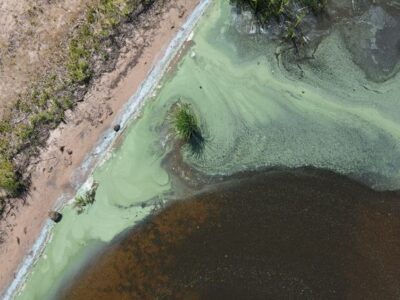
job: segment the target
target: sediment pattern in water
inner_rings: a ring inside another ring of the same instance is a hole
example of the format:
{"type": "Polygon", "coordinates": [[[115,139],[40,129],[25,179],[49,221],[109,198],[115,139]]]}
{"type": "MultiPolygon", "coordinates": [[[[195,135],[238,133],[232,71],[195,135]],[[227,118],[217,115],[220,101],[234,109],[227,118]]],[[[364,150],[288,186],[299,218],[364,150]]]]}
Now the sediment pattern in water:
{"type": "MultiPolygon", "coordinates": [[[[299,167],[307,165],[331,170],[351,176],[377,189],[396,189],[400,187],[400,111],[399,98],[400,92],[399,75],[395,66],[390,68],[390,76],[383,82],[372,81],[367,73],[368,64],[366,57],[370,57],[369,63],[377,74],[387,69],[381,59],[375,66],[373,55],[384,57],[391,40],[390,36],[381,34],[382,30],[391,30],[385,22],[385,14],[378,14],[383,9],[370,4],[371,8],[361,21],[356,16],[348,17],[362,29],[344,32],[347,25],[340,24],[330,27],[329,34],[323,37],[312,58],[300,60],[289,59],[284,55],[277,55],[281,48],[280,43],[257,34],[253,35],[238,33],[228,1],[216,1],[197,33],[189,53],[178,67],[175,76],[167,80],[156,97],[157,104],[152,107],[148,117],[156,123],[161,123],[160,116],[165,116],[170,106],[180,97],[191,104],[199,116],[206,141],[202,156],[192,156],[188,151],[185,160],[205,174],[229,174],[250,169],[276,166],[299,167]],[[358,40],[361,30],[366,42],[349,50],[349,42],[358,40]],[[355,62],[355,56],[362,60],[363,68],[355,62]]],[[[393,10],[390,17],[395,24],[400,23],[400,16],[393,10]]],[[[394,65],[397,60],[397,55],[393,60],[394,65]]]]}
{"type": "Polygon", "coordinates": [[[176,202],[118,240],[99,257],[89,263],[68,290],[64,290],[59,296],[65,299],[273,299],[397,299],[400,295],[400,205],[397,194],[392,192],[377,192],[348,179],[330,172],[314,170],[297,170],[293,171],[253,173],[241,179],[233,179],[210,191],[186,200],[176,202]]]}
{"type": "MultiPolygon", "coordinates": [[[[54,229],[52,238],[35,267],[18,299],[49,299],[75,272],[85,260],[119,233],[137,222],[150,212],[151,207],[141,204],[167,200],[178,190],[171,183],[171,173],[160,165],[169,149],[166,136],[169,129],[165,121],[172,106],[180,97],[190,104],[198,116],[205,141],[202,155],[194,155],[184,150],[184,163],[209,178],[217,178],[208,175],[224,176],[242,171],[280,166],[294,168],[311,165],[351,176],[373,188],[383,190],[400,188],[400,77],[397,71],[399,56],[397,45],[398,37],[392,38],[400,23],[397,1],[363,1],[335,0],[329,1],[335,18],[344,19],[325,31],[312,58],[300,62],[284,55],[276,55],[282,45],[261,35],[249,35],[238,32],[232,17],[229,1],[215,0],[194,34],[191,46],[143,109],[141,117],[126,131],[120,148],[112,153],[110,160],[95,171],[94,178],[100,183],[94,204],[78,217],[70,205],[63,209],[64,220],[54,229]],[[354,11],[354,5],[363,7],[354,11]]],[[[366,221],[370,222],[361,240],[385,238],[385,224],[394,224],[389,215],[374,223],[371,219],[379,219],[368,207],[366,221]],[[373,233],[379,231],[379,237],[373,233]]],[[[375,253],[377,267],[386,259],[387,248],[370,248],[359,246],[361,251],[375,253]]],[[[180,172],[179,176],[185,177],[186,182],[193,181],[193,172],[180,172]]],[[[347,243],[359,243],[360,235],[356,241],[351,234],[347,243]]],[[[386,241],[396,242],[389,230],[386,241]]]]}

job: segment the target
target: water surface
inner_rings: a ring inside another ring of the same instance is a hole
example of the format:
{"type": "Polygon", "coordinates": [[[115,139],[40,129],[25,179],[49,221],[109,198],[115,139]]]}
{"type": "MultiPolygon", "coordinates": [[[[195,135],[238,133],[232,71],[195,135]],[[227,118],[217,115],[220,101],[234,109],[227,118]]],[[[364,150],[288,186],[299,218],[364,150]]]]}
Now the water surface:
{"type": "Polygon", "coordinates": [[[397,299],[400,295],[400,209],[399,194],[377,192],[348,179],[329,172],[317,170],[297,170],[291,171],[261,172],[244,176],[240,179],[233,179],[193,198],[175,202],[143,224],[118,238],[95,261],[91,261],[74,280],[74,284],[59,295],[63,299],[270,299],[397,299]]]}
{"type": "MultiPolygon", "coordinates": [[[[366,7],[349,17],[359,30],[352,30],[340,23],[333,25],[322,37],[312,59],[300,62],[284,55],[275,55],[283,45],[262,35],[251,35],[238,31],[228,1],[216,0],[201,21],[194,34],[191,46],[173,71],[168,73],[156,93],[147,102],[138,119],[125,131],[120,145],[105,163],[96,170],[93,177],[99,184],[96,201],[84,214],[78,215],[70,205],[63,210],[64,219],[54,230],[52,238],[35,267],[18,299],[50,299],[56,297],[60,287],[68,284],[83,264],[107,245],[121,232],[131,227],[150,213],[154,204],[160,205],[174,198],[187,198],[188,190],[175,186],[176,176],[191,187],[194,174],[200,174],[212,184],[215,178],[228,176],[243,171],[277,167],[294,168],[309,166],[333,171],[350,177],[376,190],[394,190],[400,188],[400,78],[397,72],[397,54],[390,53],[394,63],[389,66],[380,51],[391,49],[388,28],[397,28],[398,15],[380,2],[376,5],[366,2],[366,7]],[[205,141],[203,153],[194,156],[188,148],[182,148],[184,165],[178,160],[165,164],[166,154],[173,148],[166,119],[171,106],[179,100],[190,103],[199,118],[205,141]],[[376,55],[377,65],[367,69],[368,62],[374,63],[371,55],[376,55]],[[360,38],[362,32],[367,45],[353,42],[360,38]],[[369,53],[372,44],[376,49],[369,53]]],[[[261,227],[259,233],[267,235],[265,240],[278,243],[266,253],[284,252],[286,246],[294,252],[301,243],[294,235],[285,243],[280,239],[292,229],[304,240],[304,260],[299,256],[274,256],[274,272],[279,272],[278,262],[292,261],[294,270],[285,265],[282,272],[289,272],[280,282],[275,275],[266,286],[291,280],[293,286],[302,286],[292,278],[306,278],[317,295],[330,297],[334,291],[371,296],[381,292],[388,296],[396,295],[394,289],[398,274],[390,268],[395,267],[396,241],[391,232],[396,232],[396,223],[388,214],[395,216],[397,207],[392,200],[381,205],[379,195],[366,188],[356,187],[367,199],[365,203],[352,189],[354,181],[345,186],[340,197],[334,196],[335,182],[328,191],[321,187],[320,193],[327,193],[327,203],[314,197],[312,191],[320,189],[308,181],[307,189],[302,190],[304,204],[298,199],[295,206],[283,198],[278,220],[266,219],[264,223],[283,233],[275,238],[261,227]],[[307,208],[307,192],[315,202],[309,204],[314,207],[315,216],[305,214],[302,219],[302,210],[307,208]],[[386,287],[386,292],[377,287],[366,291],[361,288],[360,279],[386,287]],[[319,275],[321,282],[309,272],[317,270],[319,258],[321,269],[319,275]],[[354,258],[359,265],[344,266],[351,263],[346,257],[354,258]],[[312,224],[321,226],[321,232],[308,231],[314,228],[312,224]],[[332,245],[340,245],[330,257],[329,253],[332,245]],[[370,270],[364,274],[359,274],[364,266],[370,270]],[[300,272],[308,263],[314,267],[300,272]],[[295,230],[301,219],[305,224],[295,230]],[[336,218],[338,223],[324,224],[336,218]],[[363,225],[357,225],[360,218],[364,218],[363,225]],[[295,257],[301,260],[296,268],[295,257]],[[375,244],[369,248],[368,240],[375,244]],[[384,217],[374,214],[374,209],[384,217]],[[349,272],[353,266],[356,274],[349,272]],[[355,285],[353,289],[347,286],[351,283],[355,285]],[[372,273],[371,278],[362,277],[372,273]],[[312,252],[313,247],[320,252],[312,252]],[[385,236],[386,225],[389,231],[385,236]]],[[[230,215],[247,219],[255,212],[251,206],[252,197],[243,195],[237,201],[247,212],[247,216],[232,208],[230,215]]],[[[259,200],[254,205],[267,214],[273,214],[271,203],[259,200]]],[[[337,9],[343,15],[351,9],[350,1],[336,1],[347,10],[337,9]]],[[[255,244],[257,233],[249,222],[247,229],[254,234],[248,245],[255,244]]],[[[232,251],[248,243],[236,240],[232,251]]],[[[206,257],[211,248],[198,249],[206,257]]],[[[276,186],[286,187],[285,177],[276,186]]],[[[266,247],[266,242],[261,242],[260,247],[266,247]]]]}

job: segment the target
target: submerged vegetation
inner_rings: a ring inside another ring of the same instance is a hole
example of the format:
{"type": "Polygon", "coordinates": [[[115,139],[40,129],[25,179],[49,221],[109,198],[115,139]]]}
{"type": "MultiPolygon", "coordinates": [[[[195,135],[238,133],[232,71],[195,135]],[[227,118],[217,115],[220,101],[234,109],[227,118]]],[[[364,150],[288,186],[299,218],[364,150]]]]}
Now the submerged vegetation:
{"type": "Polygon", "coordinates": [[[282,37],[287,40],[293,43],[297,50],[299,45],[303,44],[306,40],[301,26],[306,15],[311,14],[318,16],[322,14],[326,4],[326,0],[230,0],[231,4],[235,5],[240,12],[242,10],[247,11],[251,11],[253,15],[261,27],[268,25],[271,21],[280,24],[280,26],[284,28],[282,37]]]}
{"type": "Polygon", "coordinates": [[[311,12],[316,15],[322,12],[326,4],[326,0],[230,0],[231,4],[236,5],[237,9],[251,10],[254,15],[261,24],[264,24],[274,18],[277,21],[287,21],[284,19],[295,19],[301,15],[305,10],[309,10],[311,12]]]}
{"type": "Polygon", "coordinates": [[[49,130],[57,127],[60,122],[64,122],[64,115],[65,111],[74,107],[77,102],[82,100],[92,79],[103,72],[107,68],[106,63],[112,63],[110,57],[124,42],[119,43],[117,39],[117,33],[121,33],[121,24],[132,22],[134,18],[150,7],[155,0],[99,0],[88,6],[85,17],[71,34],[62,53],[57,69],[43,77],[32,85],[30,91],[20,96],[14,105],[0,123],[0,190],[3,197],[18,196],[29,184],[29,175],[26,171],[33,157],[38,154],[39,147],[43,146],[49,134],[49,130]]]}

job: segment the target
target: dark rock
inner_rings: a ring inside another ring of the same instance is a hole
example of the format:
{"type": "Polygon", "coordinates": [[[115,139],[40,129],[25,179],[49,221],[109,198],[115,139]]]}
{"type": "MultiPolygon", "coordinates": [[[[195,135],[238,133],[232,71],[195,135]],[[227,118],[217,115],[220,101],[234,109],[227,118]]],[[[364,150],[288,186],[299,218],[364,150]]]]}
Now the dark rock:
{"type": "Polygon", "coordinates": [[[50,211],[48,215],[50,219],[54,221],[56,223],[60,222],[62,218],[62,214],[56,211],[50,211]]]}
{"type": "Polygon", "coordinates": [[[74,154],[72,153],[74,152],[70,149],[66,152],[70,155],[74,154]]]}
{"type": "Polygon", "coordinates": [[[65,146],[62,146],[59,148],[61,152],[64,152],[65,146]]]}
{"type": "Polygon", "coordinates": [[[115,132],[118,132],[121,128],[122,127],[118,124],[116,125],[115,125],[113,129],[114,129],[115,132]]]}

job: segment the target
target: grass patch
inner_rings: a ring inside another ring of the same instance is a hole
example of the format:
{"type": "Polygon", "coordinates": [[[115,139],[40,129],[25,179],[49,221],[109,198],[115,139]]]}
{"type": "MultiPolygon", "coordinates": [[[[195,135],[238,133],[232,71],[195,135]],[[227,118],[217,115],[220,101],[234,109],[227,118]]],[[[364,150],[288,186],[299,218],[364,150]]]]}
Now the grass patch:
{"type": "Polygon", "coordinates": [[[76,197],[73,206],[75,210],[76,208],[77,213],[80,214],[84,212],[85,208],[93,204],[95,201],[96,192],[98,187],[98,183],[94,182],[89,190],[82,195],[76,197]]]}
{"type": "Polygon", "coordinates": [[[174,136],[182,142],[178,145],[182,146],[182,143],[187,144],[193,155],[200,156],[204,149],[205,144],[205,140],[202,134],[200,127],[198,118],[188,103],[182,103],[179,101],[172,107],[170,111],[169,116],[170,127],[174,136]]]}
{"type": "Polygon", "coordinates": [[[20,181],[19,177],[11,162],[6,159],[2,157],[0,157],[0,186],[4,189],[8,191],[12,195],[17,195],[22,186],[20,181]]]}
{"type": "Polygon", "coordinates": [[[198,119],[191,109],[189,104],[184,104],[178,103],[172,114],[172,122],[175,135],[180,139],[186,142],[188,142],[192,139],[197,135],[200,135],[200,131],[198,123],[198,119]]]}

